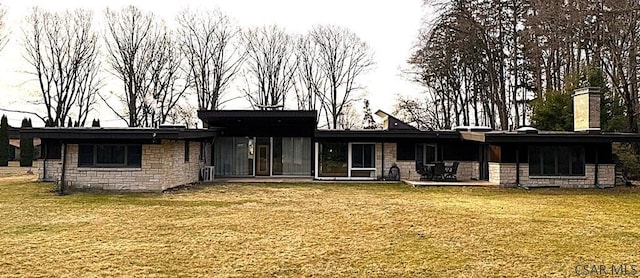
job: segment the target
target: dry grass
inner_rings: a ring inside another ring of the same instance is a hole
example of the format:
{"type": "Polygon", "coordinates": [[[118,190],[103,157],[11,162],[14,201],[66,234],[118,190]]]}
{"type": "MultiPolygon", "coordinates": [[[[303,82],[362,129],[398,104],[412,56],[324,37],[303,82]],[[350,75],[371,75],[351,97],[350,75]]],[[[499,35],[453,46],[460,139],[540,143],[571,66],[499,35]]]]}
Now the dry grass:
{"type": "Polygon", "coordinates": [[[310,185],[218,185],[176,194],[76,194],[60,197],[50,192],[51,185],[12,178],[0,180],[0,276],[228,276],[235,277],[258,276],[401,276],[481,277],[492,276],[573,276],[576,264],[640,264],[640,193],[638,189],[620,188],[609,190],[531,190],[450,187],[432,188],[413,188],[403,185],[314,184],[310,185]]]}

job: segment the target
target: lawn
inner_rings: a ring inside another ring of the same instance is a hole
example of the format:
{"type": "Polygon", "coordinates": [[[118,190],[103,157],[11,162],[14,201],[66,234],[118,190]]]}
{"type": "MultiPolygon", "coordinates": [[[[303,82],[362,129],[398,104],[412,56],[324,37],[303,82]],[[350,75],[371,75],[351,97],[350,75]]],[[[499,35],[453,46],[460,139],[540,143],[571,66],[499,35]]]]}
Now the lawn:
{"type": "Polygon", "coordinates": [[[324,277],[347,276],[451,277],[524,276],[576,276],[575,270],[585,273],[583,266],[625,264],[640,271],[640,190],[632,187],[603,190],[579,190],[547,189],[533,190],[461,187],[414,188],[401,184],[229,184],[210,186],[169,194],[100,194],[78,193],[62,197],[52,193],[50,184],[33,182],[23,177],[0,177],[0,276],[223,276],[227,277],[266,276],[317,276],[324,277]]]}

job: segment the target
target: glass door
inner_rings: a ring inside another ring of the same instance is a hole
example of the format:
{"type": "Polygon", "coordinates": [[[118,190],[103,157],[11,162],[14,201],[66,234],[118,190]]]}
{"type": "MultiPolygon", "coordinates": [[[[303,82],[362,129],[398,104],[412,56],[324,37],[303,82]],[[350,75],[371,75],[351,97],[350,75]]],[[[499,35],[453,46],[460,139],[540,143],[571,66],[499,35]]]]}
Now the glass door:
{"type": "Polygon", "coordinates": [[[256,170],[256,175],[259,176],[268,176],[270,175],[269,170],[270,166],[269,165],[269,145],[257,145],[257,149],[256,170]]]}

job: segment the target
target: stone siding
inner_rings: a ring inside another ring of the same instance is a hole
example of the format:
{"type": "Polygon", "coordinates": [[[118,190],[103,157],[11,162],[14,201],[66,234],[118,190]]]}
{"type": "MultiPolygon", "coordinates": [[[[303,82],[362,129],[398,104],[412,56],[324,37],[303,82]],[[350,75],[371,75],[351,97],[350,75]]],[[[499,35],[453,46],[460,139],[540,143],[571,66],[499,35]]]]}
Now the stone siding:
{"type": "MultiPolygon", "coordinates": [[[[420,180],[420,175],[416,172],[414,160],[406,161],[397,161],[397,143],[384,143],[384,154],[382,154],[382,143],[376,143],[376,162],[378,174],[380,177],[381,172],[387,175],[390,168],[394,162],[400,170],[401,175],[401,179],[410,180],[420,180]],[[381,161],[383,155],[384,157],[384,169],[382,169],[381,161]]],[[[479,175],[479,164],[475,161],[459,161],[460,163],[457,172],[457,180],[467,180],[478,179],[479,175]]],[[[444,161],[448,165],[452,164],[455,161],[444,161]]]]}
{"type": "MultiPolygon", "coordinates": [[[[199,142],[190,142],[189,151],[189,162],[184,162],[184,141],[164,141],[160,144],[150,145],[142,145],[142,166],[138,168],[90,168],[78,167],[78,144],[72,144],[68,145],[65,183],[72,188],[107,190],[124,191],[158,191],[184,184],[195,182],[199,181],[199,168],[205,164],[199,160],[199,142]]],[[[62,169],[62,160],[47,160],[46,175],[44,174],[43,162],[39,162],[39,179],[59,182],[62,169]]]]}
{"type": "MultiPolygon", "coordinates": [[[[520,165],[520,185],[533,187],[538,186],[557,186],[565,188],[594,188],[595,174],[595,164],[589,164],[585,165],[585,176],[529,176],[529,169],[528,164],[524,163],[520,165]]],[[[489,163],[490,181],[499,184],[503,187],[513,187],[517,186],[516,181],[516,163],[489,163]]],[[[615,183],[615,164],[598,164],[598,185],[602,187],[613,187],[615,183]]]]}

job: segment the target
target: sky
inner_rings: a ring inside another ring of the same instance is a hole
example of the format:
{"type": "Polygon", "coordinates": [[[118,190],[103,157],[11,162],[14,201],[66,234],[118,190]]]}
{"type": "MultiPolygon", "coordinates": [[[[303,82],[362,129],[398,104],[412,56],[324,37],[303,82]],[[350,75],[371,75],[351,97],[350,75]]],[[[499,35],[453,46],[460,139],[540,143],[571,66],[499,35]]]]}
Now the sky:
{"type": "MultiPolygon", "coordinates": [[[[391,113],[397,95],[418,96],[422,89],[411,81],[401,72],[408,67],[406,62],[416,41],[421,23],[421,18],[426,15],[422,0],[382,1],[350,0],[271,0],[267,1],[253,0],[193,0],[171,1],[99,0],[84,1],[0,0],[0,4],[7,9],[7,27],[10,33],[10,41],[0,54],[0,108],[17,109],[32,111],[43,115],[44,107],[32,104],[39,94],[34,77],[25,73],[29,68],[24,59],[21,44],[22,36],[21,25],[32,7],[37,6],[52,11],[80,8],[93,10],[98,21],[102,21],[104,8],[119,9],[128,5],[134,5],[144,10],[152,12],[171,23],[178,11],[186,7],[207,9],[217,7],[234,19],[242,27],[247,27],[274,24],[284,28],[289,32],[304,34],[315,24],[331,24],[344,26],[350,29],[371,46],[376,64],[372,70],[358,80],[365,88],[361,93],[370,100],[372,111],[380,109],[391,113]]],[[[102,104],[89,117],[89,122],[93,118],[100,118],[102,126],[122,126],[126,124],[102,104]]],[[[225,109],[249,109],[248,101],[240,100],[226,104],[225,109]]],[[[8,113],[10,125],[18,126],[24,115],[8,113]]],[[[120,90],[120,85],[117,80],[108,79],[107,90],[120,90]]],[[[33,119],[36,126],[43,125],[39,120],[33,119]]],[[[232,91],[238,90],[232,87],[232,91]]]]}

